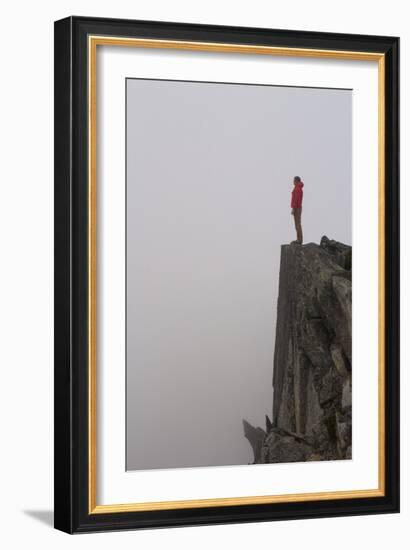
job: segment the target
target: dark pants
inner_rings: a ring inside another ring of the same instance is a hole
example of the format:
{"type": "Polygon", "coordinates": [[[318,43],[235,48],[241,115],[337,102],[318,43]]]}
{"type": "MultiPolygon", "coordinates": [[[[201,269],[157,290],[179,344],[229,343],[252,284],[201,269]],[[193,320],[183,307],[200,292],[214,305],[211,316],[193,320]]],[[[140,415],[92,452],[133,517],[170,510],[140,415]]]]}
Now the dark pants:
{"type": "Polygon", "coordinates": [[[303,240],[302,226],[301,223],[302,208],[301,207],[299,208],[295,208],[293,209],[295,226],[297,237],[297,242],[301,244],[302,244],[303,240]]]}

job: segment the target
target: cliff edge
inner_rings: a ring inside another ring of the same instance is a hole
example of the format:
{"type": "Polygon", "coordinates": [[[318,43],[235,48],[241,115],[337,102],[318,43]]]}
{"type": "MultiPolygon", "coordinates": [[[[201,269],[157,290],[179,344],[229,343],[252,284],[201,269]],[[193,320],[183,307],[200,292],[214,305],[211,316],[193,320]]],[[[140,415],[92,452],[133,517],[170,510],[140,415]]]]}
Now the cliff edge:
{"type": "Polygon", "coordinates": [[[351,458],[351,426],[352,422],[351,383],[351,326],[352,304],[351,269],[351,247],[323,236],[319,245],[312,243],[304,245],[293,244],[282,246],[277,311],[277,320],[273,375],[273,399],[272,422],[267,418],[266,431],[258,427],[254,433],[248,423],[245,435],[253,446],[255,463],[290,462],[316,460],[331,460],[351,458]],[[257,441],[253,440],[253,433],[258,434],[257,441]],[[261,430],[266,434],[261,438],[261,430]]]}

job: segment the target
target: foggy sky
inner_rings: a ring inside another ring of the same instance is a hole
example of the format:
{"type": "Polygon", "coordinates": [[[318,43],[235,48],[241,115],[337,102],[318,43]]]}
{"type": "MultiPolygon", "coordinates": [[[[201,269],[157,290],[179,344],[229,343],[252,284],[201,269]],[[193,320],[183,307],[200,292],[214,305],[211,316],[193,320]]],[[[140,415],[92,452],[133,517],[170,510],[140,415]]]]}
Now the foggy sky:
{"type": "Polygon", "coordinates": [[[138,80],[127,81],[127,469],[140,469],[245,464],[254,460],[251,448],[243,434],[242,419],[265,428],[265,414],[272,414],[272,377],[280,246],[295,239],[293,219],[289,214],[293,175],[300,175],[305,184],[302,222],[305,242],[319,242],[323,234],[351,245],[351,143],[352,91],[261,86],[138,80]]]}

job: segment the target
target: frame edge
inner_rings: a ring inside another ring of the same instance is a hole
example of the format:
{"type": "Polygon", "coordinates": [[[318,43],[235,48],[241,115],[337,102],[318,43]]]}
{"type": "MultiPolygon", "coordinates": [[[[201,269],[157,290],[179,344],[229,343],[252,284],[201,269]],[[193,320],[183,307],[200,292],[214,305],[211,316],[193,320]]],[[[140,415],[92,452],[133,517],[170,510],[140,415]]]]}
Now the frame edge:
{"type": "Polygon", "coordinates": [[[54,294],[54,451],[54,528],[69,533],[73,533],[72,448],[72,429],[71,406],[72,384],[71,362],[72,358],[71,341],[71,213],[71,179],[72,175],[71,134],[72,105],[71,100],[72,72],[72,21],[70,17],[54,22],[54,294]]]}

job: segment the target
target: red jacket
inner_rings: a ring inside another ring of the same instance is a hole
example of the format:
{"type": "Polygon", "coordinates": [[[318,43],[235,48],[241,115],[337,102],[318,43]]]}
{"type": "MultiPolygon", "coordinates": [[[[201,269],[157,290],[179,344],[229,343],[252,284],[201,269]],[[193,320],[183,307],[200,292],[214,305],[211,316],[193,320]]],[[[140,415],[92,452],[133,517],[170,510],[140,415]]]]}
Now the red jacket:
{"type": "Polygon", "coordinates": [[[303,194],[303,190],[302,189],[304,185],[303,182],[298,182],[295,186],[292,192],[291,207],[292,209],[297,208],[301,208],[302,206],[303,194]]]}

